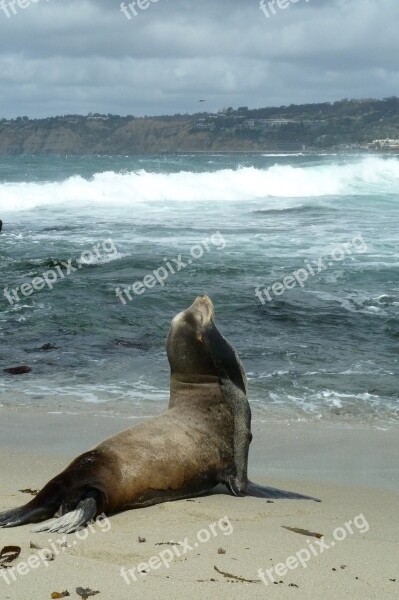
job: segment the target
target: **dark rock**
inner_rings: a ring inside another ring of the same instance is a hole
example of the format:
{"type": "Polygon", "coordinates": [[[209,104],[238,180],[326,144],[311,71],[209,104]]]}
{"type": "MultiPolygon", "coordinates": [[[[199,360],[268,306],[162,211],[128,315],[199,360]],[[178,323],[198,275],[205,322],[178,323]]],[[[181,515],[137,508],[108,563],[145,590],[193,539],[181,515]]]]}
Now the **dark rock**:
{"type": "Polygon", "coordinates": [[[14,367],[5,368],[4,371],[10,374],[15,375],[20,375],[29,373],[33,370],[31,368],[25,365],[24,366],[20,366],[14,367]]]}
{"type": "Polygon", "coordinates": [[[42,352],[49,352],[54,350],[58,350],[58,347],[55,345],[51,343],[47,343],[42,346],[42,347],[30,349],[25,349],[25,352],[29,353],[42,352]]]}
{"type": "Polygon", "coordinates": [[[46,352],[54,350],[56,350],[59,348],[55,345],[50,343],[47,343],[42,346],[42,347],[37,350],[41,351],[46,352]]]}

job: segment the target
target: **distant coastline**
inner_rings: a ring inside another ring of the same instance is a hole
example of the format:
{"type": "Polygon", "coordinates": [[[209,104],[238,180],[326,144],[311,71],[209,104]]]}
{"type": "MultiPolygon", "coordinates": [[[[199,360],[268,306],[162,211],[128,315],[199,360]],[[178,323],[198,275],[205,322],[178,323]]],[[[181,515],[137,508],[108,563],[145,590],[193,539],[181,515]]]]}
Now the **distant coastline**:
{"type": "Polygon", "coordinates": [[[37,155],[112,155],[200,153],[309,153],[323,151],[340,152],[357,151],[399,152],[399,98],[393,97],[382,100],[342,100],[337,102],[252,109],[245,107],[223,109],[215,113],[150,117],[119,116],[109,114],[69,115],[36,119],[21,117],[14,119],[0,119],[0,156],[37,155]]]}

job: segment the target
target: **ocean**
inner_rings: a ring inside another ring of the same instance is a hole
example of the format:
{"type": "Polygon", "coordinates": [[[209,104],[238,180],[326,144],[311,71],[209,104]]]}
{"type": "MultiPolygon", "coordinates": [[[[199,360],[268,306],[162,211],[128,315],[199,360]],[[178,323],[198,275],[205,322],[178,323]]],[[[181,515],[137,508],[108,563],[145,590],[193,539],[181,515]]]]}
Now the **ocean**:
{"type": "Polygon", "coordinates": [[[167,406],[169,377],[165,342],[172,317],[189,306],[198,294],[209,294],[215,305],[217,326],[238,350],[247,371],[254,421],[304,421],[388,428],[399,423],[399,156],[389,155],[293,155],[204,154],[142,157],[0,157],[0,218],[4,223],[0,239],[0,405],[54,412],[80,412],[138,417],[157,414],[167,406]],[[17,377],[4,372],[4,368],[28,364],[33,372],[17,377]]]}

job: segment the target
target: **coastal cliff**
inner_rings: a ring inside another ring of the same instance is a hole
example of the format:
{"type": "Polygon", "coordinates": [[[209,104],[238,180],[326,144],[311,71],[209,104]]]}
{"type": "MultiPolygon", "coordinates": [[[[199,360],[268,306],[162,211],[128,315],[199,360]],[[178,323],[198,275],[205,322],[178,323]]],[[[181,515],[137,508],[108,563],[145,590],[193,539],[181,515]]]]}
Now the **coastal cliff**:
{"type": "Polygon", "coordinates": [[[26,116],[10,120],[0,119],[0,155],[47,155],[54,154],[99,155],[148,154],[182,152],[295,151],[329,149],[399,149],[399,98],[390,98],[383,100],[344,100],[338,102],[274,108],[252,109],[245,107],[224,109],[215,114],[209,113],[141,118],[94,114],[86,116],[70,115],[40,119],[30,119],[26,116]]]}

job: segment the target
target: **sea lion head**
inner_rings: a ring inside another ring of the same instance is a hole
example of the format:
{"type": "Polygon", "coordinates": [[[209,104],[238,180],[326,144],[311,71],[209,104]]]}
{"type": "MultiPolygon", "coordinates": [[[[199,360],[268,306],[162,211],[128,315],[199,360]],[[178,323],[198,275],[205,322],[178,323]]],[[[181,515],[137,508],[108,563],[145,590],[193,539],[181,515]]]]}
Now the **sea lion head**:
{"type": "Polygon", "coordinates": [[[181,375],[204,375],[217,376],[218,374],[213,362],[212,357],[207,346],[204,342],[210,329],[214,326],[214,308],[211,299],[207,296],[199,296],[188,309],[177,314],[172,321],[170,330],[167,341],[167,353],[172,375],[177,373],[181,375]]]}
{"type": "Polygon", "coordinates": [[[167,352],[172,374],[197,379],[203,377],[217,377],[221,380],[227,379],[246,393],[246,379],[244,370],[240,360],[234,349],[218,330],[215,323],[215,311],[211,299],[207,296],[199,296],[188,309],[176,315],[172,322],[167,342],[167,352]]]}

